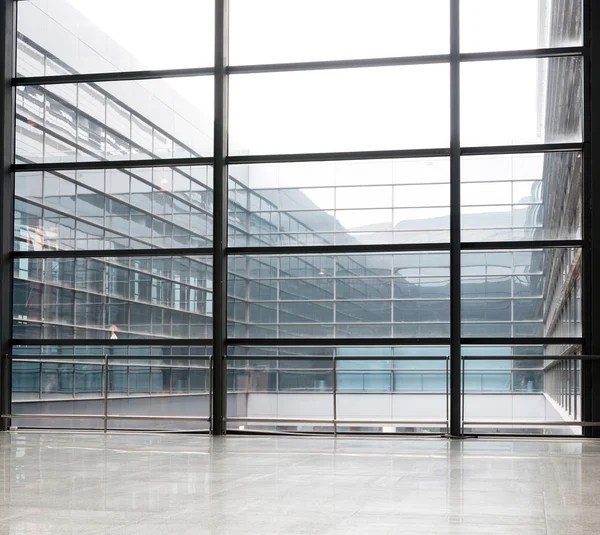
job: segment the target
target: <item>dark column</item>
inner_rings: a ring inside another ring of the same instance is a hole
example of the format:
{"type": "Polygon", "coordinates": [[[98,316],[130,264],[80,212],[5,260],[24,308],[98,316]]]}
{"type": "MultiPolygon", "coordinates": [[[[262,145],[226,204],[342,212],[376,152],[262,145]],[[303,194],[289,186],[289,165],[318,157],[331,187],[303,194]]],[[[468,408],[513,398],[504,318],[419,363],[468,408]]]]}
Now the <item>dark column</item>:
{"type": "MultiPolygon", "coordinates": [[[[595,0],[584,0],[584,35],[585,57],[584,82],[585,107],[584,118],[584,178],[583,191],[584,209],[583,236],[584,240],[582,290],[583,329],[584,343],[583,353],[589,355],[600,355],[600,267],[600,182],[600,106],[600,4],[595,0]]],[[[582,417],[583,421],[600,422],[600,362],[582,361],[582,417]]],[[[584,434],[589,437],[600,438],[600,428],[596,427],[584,428],[584,434]]]]}
{"type": "Polygon", "coordinates": [[[227,151],[227,118],[228,84],[226,69],[228,54],[228,0],[216,0],[215,5],[215,106],[214,129],[214,212],[213,277],[213,349],[212,382],[212,434],[223,435],[227,429],[225,424],[227,391],[226,351],[227,309],[227,263],[226,259],[227,233],[227,188],[228,172],[226,163],[227,151]]]}
{"type": "MultiPolygon", "coordinates": [[[[15,3],[11,0],[6,0],[0,12],[0,24],[4,34],[0,41],[0,56],[3,61],[3,82],[2,103],[0,107],[0,121],[2,125],[2,148],[1,152],[2,184],[0,191],[1,214],[0,239],[0,374],[0,414],[9,414],[11,409],[11,363],[9,359],[12,324],[12,266],[11,253],[13,245],[13,214],[14,178],[11,167],[13,162],[14,152],[14,91],[12,87],[12,81],[15,65],[14,57],[15,53],[14,41],[16,36],[15,3]]],[[[10,424],[10,420],[0,418],[0,430],[6,430],[10,424]]]]}
{"type": "Polygon", "coordinates": [[[450,204],[450,238],[451,242],[450,259],[450,301],[451,305],[450,324],[451,341],[450,354],[450,436],[457,437],[461,435],[461,299],[461,242],[460,193],[460,82],[459,17],[460,0],[451,0],[451,14],[450,18],[451,28],[450,98],[451,116],[450,204]]]}

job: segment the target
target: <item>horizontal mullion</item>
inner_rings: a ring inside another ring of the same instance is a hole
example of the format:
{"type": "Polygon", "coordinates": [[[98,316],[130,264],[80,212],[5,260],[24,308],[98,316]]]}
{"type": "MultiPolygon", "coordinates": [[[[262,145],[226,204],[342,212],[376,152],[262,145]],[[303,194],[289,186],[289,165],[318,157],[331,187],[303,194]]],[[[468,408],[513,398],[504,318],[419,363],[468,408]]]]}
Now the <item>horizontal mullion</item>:
{"type": "Polygon", "coordinates": [[[14,164],[11,171],[18,172],[55,171],[90,170],[109,169],[152,168],[155,167],[178,167],[208,165],[213,165],[214,159],[211,157],[193,157],[189,158],[157,159],[125,160],[105,160],[86,162],[63,162],[39,163],[14,164]]]}
{"type": "Polygon", "coordinates": [[[421,243],[419,244],[370,244],[336,245],[279,246],[275,247],[264,246],[250,247],[228,247],[225,254],[229,256],[240,255],[288,255],[292,256],[305,255],[332,254],[387,253],[450,251],[450,243],[442,243],[426,244],[421,243]]]}
{"type": "Polygon", "coordinates": [[[214,75],[214,67],[205,67],[203,68],[191,68],[148,70],[140,70],[124,72],[107,72],[101,73],[56,75],[48,76],[20,77],[13,78],[12,83],[13,86],[51,85],[63,84],[84,83],[114,82],[117,81],[130,81],[154,79],[200,76],[207,76],[214,75]]]}
{"type": "Polygon", "coordinates": [[[8,342],[12,346],[33,346],[37,347],[54,346],[150,346],[205,347],[211,347],[214,339],[172,338],[146,338],[142,339],[138,338],[126,339],[83,339],[79,338],[75,339],[63,338],[49,339],[23,339],[13,338],[8,342]]]}
{"type": "Polygon", "coordinates": [[[532,240],[528,241],[500,241],[496,242],[492,241],[482,242],[461,242],[461,251],[472,251],[483,250],[487,251],[500,250],[523,250],[532,249],[555,248],[583,247],[583,240],[532,240]]]}
{"type": "MultiPolygon", "coordinates": [[[[319,61],[230,66],[226,68],[226,74],[242,74],[318,70],[327,70],[355,68],[418,65],[450,63],[450,54],[428,55],[319,61]]],[[[63,84],[112,82],[215,75],[214,67],[193,68],[143,70],[96,73],[24,77],[15,77],[12,81],[12,86],[52,85],[63,84]]],[[[465,53],[459,54],[461,62],[575,56],[583,56],[584,47],[551,48],[465,53]]]]}
{"type": "MultiPolygon", "coordinates": [[[[596,355],[571,355],[567,356],[555,355],[530,355],[518,356],[512,355],[508,356],[492,355],[484,356],[486,355],[463,355],[461,360],[480,361],[488,361],[519,360],[529,360],[533,361],[538,360],[554,360],[558,361],[565,360],[593,360],[600,359],[600,356],[596,355]]],[[[525,368],[511,368],[514,370],[520,370],[525,368]]],[[[537,369],[542,370],[542,368],[526,368],[529,369],[537,369]]]]}
{"type": "Polygon", "coordinates": [[[557,337],[553,338],[549,337],[461,337],[461,344],[466,345],[474,345],[478,346],[485,345],[503,345],[510,346],[533,345],[580,345],[584,342],[582,337],[557,337]]]}
{"type": "Polygon", "coordinates": [[[252,155],[239,155],[229,156],[226,160],[228,165],[262,163],[288,163],[338,161],[343,161],[377,159],[425,158],[440,157],[450,157],[450,148],[432,148],[430,149],[417,149],[395,150],[371,151],[336,152],[314,153],[284,154],[252,155]]]}
{"type": "Polygon", "coordinates": [[[87,258],[132,257],[165,256],[211,256],[213,253],[213,248],[154,248],[150,249],[129,249],[107,250],[51,250],[29,251],[14,251],[10,254],[12,258],[87,258]]]}
{"type": "MultiPolygon", "coordinates": [[[[257,355],[237,356],[233,355],[226,358],[231,361],[238,360],[244,361],[245,360],[291,361],[295,360],[306,361],[310,360],[329,361],[376,361],[380,360],[403,361],[446,361],[450,358],[446,356],[412,356],[408,357],[404,356],[385,355],[376,356],[372,355],[334,356],[293,355],[279,356],[271,355],[263,356],[257,355]]],[[[412,369],[408,370],[399,368],[397,369],[370,369],[366,370],[362,368],[345,368],[337,372],[346,371],[373,371],[377,372],[382,371],[397,371],[403,373],[407,371],[438,371],[435,369],[412,369]]],[[[295,371],[306,371],[306,368],[270,368],[263,371],[276,371],[280,372],[295,371]]],[[[166,363],[164,366],[169,367],[166,363]]],[[[12,357],[16,359],[19,357],[12,357]]]]}
{"type": "MultiPolygon", "coordinates": [[[[113,364],[112,360],[193,360],[204,361],[212,359],[211,355],[202,356],[194,355],[164,355],[160,356],[156,355],[113,355],[109,354],[95,355],[62,355],[52,354],[30,355],[20,355],[10,354],[6,356],[13,361],[33,361],[41,363],[51,363],[54,361],[68,361],[67,364],[80,364],[79,360],[91,360],[102,361],[106,356],[109,360],[109,364],[113,364]]],[[[179,364],[175,365],[165,364],[156,365],[148,362],[148,366],[167,368],[182,368],[186,369],[190,367],[179,364]]],[[[92,363],[102,366],[103,362],[92,363]]],[[[127,366],[127,363],[123,364],[118,364],[118,366],[127,366]]],[[[195,368],[196,369],[207,369],[202,367],[195,368]]],[[[136,364],[136,366],[141,366],[144,364],[136,364]]]]}
{"type": "Polygon", "coordinates": [[[533,154],[551,152],[578,152],[583,150],[585,144],[576,142],[577,143],[557,143],[539,144],[517,145],[484,146],[478,147],[461,147],[461,156],[493,155],[512,154],[533,154]]]}
{"type": "Polygon", "coordinates": [[[434,346],[449,345],[450,341],[449,337],[441,337],[439,338],[389,338],[385,339],[379,338],[272,338],[228,338],[225,343],[229,346],[251,346],[261,347],[266,346],[299,347],[317,347],[321,346],[325,347],[350,346],[417,346],[434,346]]]}
{"type": "Polygon", "coordinates": [[[526,59],[530,59],[556,57],[583,56],[584,50],[584,46],[575,46],[573,47],[558,47],[527,49],[504,51],[490,51],[482,52],[460,53],[460,62],[488,61],[497,60],[526,59]]]}
{"type": "Polygon", "coordinates": [[[370,58],[300,62],[294,62],[248,65],[230,66],[226,68],[226,74],[233,74],[272,73],[278,72],[343,69],[394,66],[437,64],[450,62],[450,54],[438,54],[436,55],[404,56],[396,57],[370,58]]]}

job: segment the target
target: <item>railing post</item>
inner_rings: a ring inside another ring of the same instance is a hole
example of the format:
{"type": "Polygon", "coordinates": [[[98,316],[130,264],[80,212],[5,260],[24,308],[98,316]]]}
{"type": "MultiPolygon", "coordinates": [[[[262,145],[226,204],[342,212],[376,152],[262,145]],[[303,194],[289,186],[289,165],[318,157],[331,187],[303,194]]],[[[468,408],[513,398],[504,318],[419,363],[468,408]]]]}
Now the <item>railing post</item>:
{"type": "Polygon", "coordinates": [[[103,406],[103,429],[104,433],[107,433],[108,421],[108,399],[109,377],[108,354],[105,354],[103,368],[104,372],[103,377],[103,387],[104,391],[103,406]]]}

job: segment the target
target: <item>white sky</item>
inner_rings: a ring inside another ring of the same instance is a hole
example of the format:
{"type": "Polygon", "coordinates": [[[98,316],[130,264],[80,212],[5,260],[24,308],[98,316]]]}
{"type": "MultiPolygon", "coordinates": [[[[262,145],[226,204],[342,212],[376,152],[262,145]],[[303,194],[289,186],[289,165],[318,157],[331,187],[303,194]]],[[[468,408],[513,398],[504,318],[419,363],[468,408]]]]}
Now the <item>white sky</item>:
{"type": "MultiPolygon", "coordinates": [[[[230,85],[230,121],[231,153],[252,154],[449,147],[449,70],[447,65],[423,65],[406,67],[231,76],[230,85]]],[[[230,56],[232,64],[242,64],[449,53],[449,0],[231,0],[230,56]]],[[[213,58],[213,0],[117,0],[67,0],[148,68],[174,68],[212,65],[213,58]]],[[[462,66],[462,145],[481,145],[543,142],[543,132],[539,132],[539,62],[535,60],[470,63],[462,66]]],[[[500,50],[538,47],[538,0],[462,0],[461,43],[462,51],[500,50]]],[[[201,109],[211,99],[190,81],[172,80],[167,83],[201,109]]],[[[414,191],[413,206],[433,205],[448,201],[448,192],[439,187],[437,192],[428,190],[428,199],[414,191]]],[[[374,214],[354,215],[349,227],[372,223],[374,214]]],[[[323,198],[318,191],[306,192],[317,205],[323,198]]]]}

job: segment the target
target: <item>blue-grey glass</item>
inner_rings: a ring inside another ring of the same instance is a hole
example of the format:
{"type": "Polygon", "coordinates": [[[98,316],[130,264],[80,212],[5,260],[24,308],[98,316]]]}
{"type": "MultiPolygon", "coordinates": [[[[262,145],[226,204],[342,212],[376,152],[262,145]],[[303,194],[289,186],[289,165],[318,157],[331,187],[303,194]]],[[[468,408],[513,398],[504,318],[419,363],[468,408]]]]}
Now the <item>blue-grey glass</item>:
{"type": "Polygon", "coordinates": [[[112,338],[134,338],[142,336],[185,338],[210,338],[212,331],[212,269],[210,257],[107,258],[100,259],[76,258],[52,259],[16,259],[14,268],[13,335],[19,338],[112,338]]]}
{"type": "Polygon", "coordinates": [[[461,164],[461,233],[463,241],[551,240],[556,239],[581,239],[582,213],[582,181],[583,159],[580,151],[519,155],[501,155],[477,157],[463,157],[461,164]]]}
{"type": "Polygon", "coordinates": [[[366,337],[370,338],[398,336],[447,336],[450,320],[449,287],[449,258],[447,253],[406,253],[402,254],[322,255],[299,255],[231,256],[229,263],[228,329],[230,337],[366,337]]]}
{"type": "Polygon", "coordinates": [[[581,250],[572,248],[502,251],[463,252],[461,275],[461,312],[463,337],[526,337],[581,336],[581,315],[580,282],[581,250]],[[555,265],[563,265],[573,272],[566,278],[561,272],[551,268],[555,265]]]}
{"type": "Polygon", "coordinates": [[[213,149],[213,76],[178,79],[107,82],[93,84],[77,84],[18,87],[16,94],[16,158],[19,163],[50,163],[79,161],[158,159],[200,157],[211,157],[213,149]]]}
{"type": "Polygon", "coordinates": [[[96,249],[124,249],[210,247],[212,243],[213,207],[212,168],[204,166],[138,169],[120,169],[17,173],[15,177],[15,250],[40,250],[63,249],[77,250],[96,249]]]}
{"type": "Polygon", "coordinates": [[[229,244],[239,246],[248,246],[377,243],[438,242],[449,241],[449,160],[445,158],[426,158],[420,159],[245,165],[234,165],[229,168],[229,244]]]}

